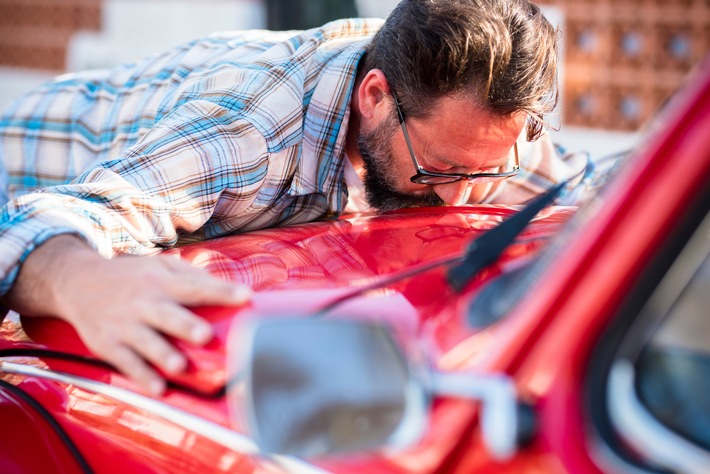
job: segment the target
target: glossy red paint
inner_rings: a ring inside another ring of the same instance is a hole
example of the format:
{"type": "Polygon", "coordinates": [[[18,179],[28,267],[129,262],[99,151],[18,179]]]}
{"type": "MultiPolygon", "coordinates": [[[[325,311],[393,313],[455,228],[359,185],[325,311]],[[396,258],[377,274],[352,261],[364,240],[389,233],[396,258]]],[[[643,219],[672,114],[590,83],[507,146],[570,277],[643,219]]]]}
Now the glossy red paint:
{"type": "MultiPolygon", "coordinates": [[[[526,262],[549,242],[576,210],[569,208],[550,208],[539,217],[497,263],[486,269],[458,296],[446,285],[443,267],[398,282],[377,296],[355,298],[325,317],[377,318],[389,323],[397,332],[425,349],[433,365],[443,370],[509,373],[527,399],[534,403],[539,417],[539,429],[534,442],[506,463],[495,462],[481,445],[475,403],[451,399],[434,400],[426,435],[418,444],[396,454],[384,451],[352,458],[318,460],[317,465],[335,472],[400,473],[456,472],[485,472],[596,473],[604,470],[593,450],[581,389],[592,348],[658,247],[707,181],[710,170],[710,64],[706,64],[699,80],[687,90],[657,134],[636,153],[598,202],[575,216],[576,230],[570,226],[554,241],[555,258],[511,315],[485,330],[476,330],[467,323],[464,310],[491,279],[526,262]]],[[[427,263],[459,256],[468,242],[515,212],[505,207],[478,206],[461,208],[407,210],[379,216],[353,216],[339,220],[249,233],[182,247],[168,251],[227,280],[248,284],[256,290],[253,301],[244,308],[195,308],[216,327],[216,339],[202,349],[181,344],[191,360],[189,374],[176,380],[161,401],[226,427],[230,422],[222,390],[228,377],[225,366],[226,342],[233,322],[250,317],[305,316],[364,283],[397,274],[427,263]]],[[[76,387],[29,377],[0,374],[0,379],[19,388],[40,403],[68,434],[91,466],[100,472],[250,472],[275,469],[265,461],[232,451],[153,414],[76,387]]],[[[0,357],[15,356],[21,362],[72,374],[135,391],[136,386],[105,366],[58,357],[56,353],[91,357],[72,329],[57,320],[22,319],[22,325],[7,319],[0,328],[0,357]]],[[[0,443],[0,468],[27,458],[23,471],[56,472],[55,465],[71,471],[73,463],[64,445],[33,409],[5,391],[0,391],[0,414],[12,422],[14,439],[0,443]]]]}
{"type": "Polygon", "coordinates": [[[0,431],[0,443],[3,453],[0,457],[0,472],[12,474],[50,472],[57,473],[78,473],[82,471],[50,425],[20,396],[8,390],[5,386],[1,386],[0,397],[0,417],[4,429],[0,431]],[[45,453],[39,457],[37,453],[45,453]]]}
{"type": "MultiPolygon", "coordinates": [[[[250,284],[257,291],[247,308],[196,308],[197,312],[214,324],[216,339],[203,348],[182,346],[192,360],[189,373],[178,380],[162,401],[225,426],[228,422],[228,413],[220,390],[224,387],[226,340],[234,318],[293,315],[296,307],[299,314],[307,314],[366,281],[400,272],[431,261],[459,256],[468,241],[513,213],[515,209],[483,206],[464,209],[438,209],[407,211],[381,216],[362,216],[289,228],[266,230],[187,246],[169,251],[226,279],[250,284]]],[[[73,438],[91,465],[100,466],[110,457],[119,456],[127,468],[141,472],[195,472],[215,469],[216,459],[226,472],[253,472],[254,461],[178,428],[167,421],[106,398],[50,382],[27,379],[16,384],[41,401],[73,438]],[[203,458],[194,454],[203,449],[203,458]]],[[[456,311],[455,297],[445,283],[441,267],[395,284],[387,296],[354,299],[334,312],[333,316],[372,317],[387,321],[401,332],[427,345],[434,360],[444,362],[461,342],[475,333],[456,311]]],[[[365,469],[369,472],[431,472],[457,443],[457,434],[467,427],[467,419],[475,415],[474,404],[453,400],[442,400],[435,404],[428,433],[419,445],[394,457],[378,454],[326,464],[334,470],[365,469]]],[[[0,351],[17,349],[48,350],[85,357],[92,357],[71,328],[59,320],[22,318],[22,327],[5,322],[0,351]]],[[[551,208],[534,222],[500,260],[469,286],[468,294],[507,267],[531,257],[575,211],[571,208],[551,208]]],[[[130,382],[106,368],[42,357],[28,360],[55,370],[70,373],[135,390],[130,382]]]]}

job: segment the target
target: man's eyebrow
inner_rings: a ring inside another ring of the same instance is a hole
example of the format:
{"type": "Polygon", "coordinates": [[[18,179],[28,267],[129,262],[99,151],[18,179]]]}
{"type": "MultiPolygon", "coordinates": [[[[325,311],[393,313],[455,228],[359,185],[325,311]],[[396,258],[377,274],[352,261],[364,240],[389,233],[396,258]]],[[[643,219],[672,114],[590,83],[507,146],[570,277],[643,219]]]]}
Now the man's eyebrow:
{"type": "MultiPolygon", "coordinates": [[[[439,162],[452,167],[461,168],[468,168],[463,163],[455,161],[455,157],[449,157],[451,156],[437,154],[434,158],[439,162]]],[[[503,166],[511,160],[511,149],[503,156],[492,164],[479,167],[478,169],[483,169],[498,168],[503,166]]]]}
{"type": "Polygon", "coordinates": [[[435,157],[437,161],[443,164],[453,167],[462,167],[461,163],[457,163],[455,159],[447,155],[438,155],[435,157]]]}

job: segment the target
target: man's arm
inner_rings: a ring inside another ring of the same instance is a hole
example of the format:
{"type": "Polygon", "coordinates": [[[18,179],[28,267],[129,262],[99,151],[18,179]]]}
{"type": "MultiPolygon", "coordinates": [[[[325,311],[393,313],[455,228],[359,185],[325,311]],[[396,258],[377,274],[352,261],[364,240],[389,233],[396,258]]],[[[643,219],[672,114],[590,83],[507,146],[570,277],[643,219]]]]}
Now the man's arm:
{"type": "Polygon", "coordinates": [[[88,349],[152,390],[159,393],[164,386],[147,361],[170,373],[184,369],[185,358],[166,342],[162,334],[203,343],[211,337],[208,329],[185,306],[207,304],[239,304],[246,297],[231,294],[227,285],[184,263],[164,256],[149,257],[127,256],[152,254],[175,243],[181,235],[201,232],[210,237],[238,229],[234,219],[254,217],[246,214],[267,176],[268,154],[265,139],[249,122],[233,118],[229,111],[208,102],[196,101],[182,105],[118,158],[95,166],[71,183],[15,198],[0,210],[0,295],[6,295],[1,303],[27,315],[55,315],[75,326],[88,349]]]}
{"type": "Polygon", "coordinates": [[[151,365],[155,365],[167,373],[179,373],[186,368],[185,356],[167,341],[164,334],[200,345],[207,343],[212,337],[211,326],[184,306],[211,305],[240,305],[248,300],[249,289],[220,280],[173,257],[120,257],[109,260],[101,256],[74,235],[60,235],[50,239],[30,254],[22,266],[13,286],[0,302],[25,316],[56,316],[72,324],[90,350],[139,383],[151,393],[158,394],[163,392],[165,384],[151,365]]]}

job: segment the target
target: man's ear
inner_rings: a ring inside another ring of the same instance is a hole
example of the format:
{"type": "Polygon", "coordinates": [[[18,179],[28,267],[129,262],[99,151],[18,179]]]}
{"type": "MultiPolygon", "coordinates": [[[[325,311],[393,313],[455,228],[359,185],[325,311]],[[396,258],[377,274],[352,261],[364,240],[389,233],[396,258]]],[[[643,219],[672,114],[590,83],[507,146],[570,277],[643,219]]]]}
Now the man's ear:
{"type": "Polygon", "coordinates": [[[368,71],[362,81],[358,90],[359,106],[361,116],[366,119],[379,121],[391,113],[391,105],[387,99],[390,94],[390,90],[388,82],[383,72],[378,69],[373,69],[368,71]]]}

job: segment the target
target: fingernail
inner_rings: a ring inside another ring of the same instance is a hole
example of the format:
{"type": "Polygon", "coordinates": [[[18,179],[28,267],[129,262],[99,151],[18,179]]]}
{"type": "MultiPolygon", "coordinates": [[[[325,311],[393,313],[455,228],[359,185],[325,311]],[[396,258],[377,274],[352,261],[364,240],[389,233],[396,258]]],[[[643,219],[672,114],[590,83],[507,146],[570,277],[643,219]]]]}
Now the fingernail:
{"type": "Polygon", "coordinates": [[[165,382],[162,380],[157,379],[152,381],[151,381],[149,385],[149,390],[151,394],[155,396],[159,396],[162,395],[165,389],[165,382]]]}
{"type": "Polygon", "coordinates": [[[251,296],[252,292],[248,287],[242,286],[237,286],[232,288],[232,294],[233,298],[240,301],[244,301],[248,300],[251,296]]]}
{"type": "Polygon", "coordinates": [[[199,324],[194,326],[190,334],[192,342],[196,344],[204,344],[208,342],[212,338],[213,334],[212,327],[207,324],[199,324]]]}
{"type": "Polygon", "coordinates": [[[185,361],[183,357],[177,354],[171,354],[165,362],[165,367],[167,372],[172,373],[178,373],[184,370],[185,365],[185,361]]]}

